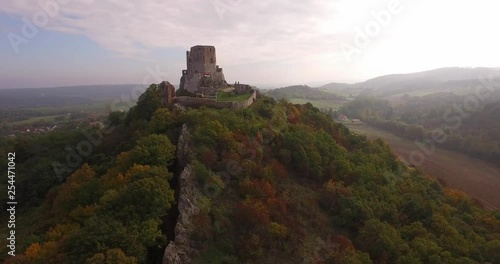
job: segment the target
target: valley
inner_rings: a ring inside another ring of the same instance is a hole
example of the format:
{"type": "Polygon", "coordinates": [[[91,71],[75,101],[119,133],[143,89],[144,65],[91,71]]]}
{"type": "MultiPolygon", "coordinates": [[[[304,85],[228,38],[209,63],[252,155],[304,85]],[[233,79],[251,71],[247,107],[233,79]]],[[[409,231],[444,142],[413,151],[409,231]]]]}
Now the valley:
{"type": "MultiPolygon", "coordinates": [[[[493,165],[487,162],[453,151],[437,148],[435,152],[431,155],[426,157],[425,161],[419,168],[429,177],[443,181],[450,187],[460,189],[480,202],[486,209],[497,210],[500,208],[500,194],[498,191],[500,188],[500,168],[493,165]]],[[[375,139],[379,137],[389,144],[397,156],[401,157],[405,160],[409,160],[410,153],[418,148],[413,141],[396,136],[390,133],[374,127],[365,124],[347,125],[347,127],[354,132],[366,135],[368,139],[375,139]]]]}

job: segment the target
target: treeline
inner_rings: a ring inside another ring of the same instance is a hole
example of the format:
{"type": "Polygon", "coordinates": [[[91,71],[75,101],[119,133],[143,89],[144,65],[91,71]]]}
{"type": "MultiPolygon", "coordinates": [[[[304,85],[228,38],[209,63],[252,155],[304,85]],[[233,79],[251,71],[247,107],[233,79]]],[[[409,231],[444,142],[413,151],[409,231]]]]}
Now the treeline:
{"type": "Polygon", "coordinates": [[[386,100],[367,97],[361,97],[344,105],[340,111],[346,115],[361,119],[370,124],[411,140],[430,140],[445,148],[457,151],[497,164],[500,159],[500,114],[500,101],[486,102],[482,105],[476,103],[473,108],[463,103],[468,101],[466,96],[461,96],[449,94],[438,94],[422,97],[406,97],[406,102],[394,107],[386,100]]]}
{"type": "Polygon", "coordinates": [[[192,245],[199,254],[191,256],[194,263],[467,263],[500,263],[500,214],[480,209],[472,199],[458,191],[442,187],[435,181],[424,177],[417,171],[403,166],[382,140],[367,141],[365,137],[351,134],[349,130],[309,104],[295,105],[265,97],[246,109],[169,109],[160,107],[157,85],[152,85],[126,117],[116,112],[111,117],[119,133],[105,137],[101,150],[89,156],[89,161],[69,176],[64,183],[50,190],[41,206],[23,213],[38,222],[19,243],[19,256],[7,259],[6,263],[153,263],[171,237],[167,237],[165,231],[174,227],[163,221],[174,202],[174,189],[168,184],[173,176],[175,146],[181,125],[186,124],[190,131],[191,161],[199,186],[200,198],[194,201],[199,209],[190,229],[192,245]],[[106,162],[92,162],[95,155],[107,158],[106,162]],[[117,141],[118,134],[126,138],[117,141]]]}
{"type": "Polygon", "coordinates": [[[2,258],[7,258],[4,263],[153,263],[162,257],[167,240],[163,218],[174,203],[174,192],[169,183],[174,175],[170,172],[174,163],[175,145],[178,133],[164,126],[163,119],[171,117],[161,109],[153,116],[150,112],[151,126],[142,127],[149,122],[139,117],[126,127],[123,124],[127,115],[117,112],[110,113],[110,122],[105,129],[59,131],[35,136],[23,136],[1,141],[0,147],[3,152],[16,152],[17,175],[16,180],[16,198],[20,207],[18,211],[16,257],[8,258],[5,248],[1,252],[2,258]],[[154,127],[160,127],[164,133],[156,134],[154,127]]]}
{"type": "Polygon", "coordinates": [[[339,95],[322,91],[305,85],[295,85],[297,86],[292,86],[270,90],[265,92],[266,95],[271,97],[277,100],[284,99],[288,100],[291,99],[298,99],[321,100],[335,100],[344,101],[348,99],[344,96],[339,95]]]}

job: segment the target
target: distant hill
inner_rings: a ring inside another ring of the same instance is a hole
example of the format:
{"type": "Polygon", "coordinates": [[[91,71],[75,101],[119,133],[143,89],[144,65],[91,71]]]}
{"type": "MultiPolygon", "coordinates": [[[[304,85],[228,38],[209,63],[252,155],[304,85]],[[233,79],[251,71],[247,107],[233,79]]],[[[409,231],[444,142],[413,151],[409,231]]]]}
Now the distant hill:
{"type": "Polygon", "coordinates": [[[130,95],[133,88],[140,85],[134,84],[123,84],[121,85],[100,85],[78,86],[68,86],[48,88],[34,88],[12,89],[0,89],[0,108],[20,108],[43,107],[53,107],[80,104],[84,104],[99,101],[107,101],[116,99],[121,97],[121,95],[130,95]]]}
{"type": "Polygon", "coordinates": [[[486,77],[491,75],[496,76],[500,76],[500,68],[467,68],[451,67],[449,68],[441,68],[428,71],[419,72],[415,73],[386,75],[374,78],[361,83],[356,84],[356,85],[374,89],[384,88],[391,85],[425,81],[426,82],[442,82],[462,80],[476,79],[482,76],[486,77]]]}
{"type": "Polygon", "coordinates": [[[299,99],[322,100],[345,100],[345,97],[332,93],[322,91],[318,89],[312,88],[306,85],[295,85],[266,91],[265,94],[278,100],[281,99],[299,99]]]}
{"type": "Polygon", "coordinates": [[[367,80],[368,81],[352,84],[348,84],[330,83],[317,88],[323,90],[330,90],[330,92],[361,94],[386,97],[402,94],[411,93],[418,95],[442,92],[469,93],[476,85],[480,84],[479,78],[487,78],[491,76],[496,79],[500,79],[500,68],[468,68],[451,67],[447,68],[441,68],[433,70],[406,74],[394,74],[381,76],[367,80]]]}
{"type": "Polygon", "coordinates": [[[317,89],[322,90],[339,89],[348,89],[352,87],[352,84],[344,83],[339,83],[334,82],[318,87],[316,87],[317,89]]]}

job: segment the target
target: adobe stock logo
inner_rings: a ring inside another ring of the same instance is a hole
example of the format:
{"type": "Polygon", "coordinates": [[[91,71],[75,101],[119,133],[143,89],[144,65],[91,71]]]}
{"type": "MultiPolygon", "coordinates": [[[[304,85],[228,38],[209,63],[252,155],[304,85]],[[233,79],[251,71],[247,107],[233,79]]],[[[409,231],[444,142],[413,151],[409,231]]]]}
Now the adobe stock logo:
{"type": "MultiPolygon", "coordinates": [[[[498,79],[495,79],[493,75],[488,76],[490,77],[477,77],[478,84],[474,87],[474,94],[467,95],[460,104],[454,104],[452,108],[447,110],[443,115],[444,126],[448,127],[452,132],[460,129],[464,120],[469,117],[475,112],[483,108],[493,94],[500,89],[500,83],[498,79]]],[[[448,139],[449,134],[446,133],[441,127],[432,131],[422,140],[415,140],[414,143],[418,147],[409,153],[408,160],[401,156],[397,157],[401,160],[408,164],[411,164],[415,166],[420,166],[424,164],[427,158],[433,155],[437,149],[437,145],[445,143],[448,139]]]]}
{"type": "Polygon", "coordinates": [[[242,4],[243,0],[214,0],[212,3],[215,10],[221,21],[222,20],[223,20],[226,13],[234,10],[240,6],[242,4]]]}
{"type": "Polygon", "coordinates": [[[72,0],[43,0],[38,2],[38,4],[41,9],[32,15],[31,20],[26,17],[22,17],[22,21],[21,34],[17,34],[13,32],[8,32],[7,37],[15,53],[19,53],[21,44],[26,44],[38,34],[41,28],[43,28],[48,25],[50,19],[56,17],[60,11],[62,5],[68,4],[67,3],[72,0]]]}
{"type": "MultiPolygon", "coordinates": [[[[101,130],[85,130],[82,132],[85,138],[73,146],[67,145],[64,149],[66,152],[66,163],[65,164],[55,161],[51,163],[56,179],[61,182],[75,170],[79,168],[84,162],[103,141],[105,135],[111,134],[118,126],[111,124],[109,118],[105,122],[105,129],[101,130]]],[[[148,87],[148,83],[159,83],[167,78],[169,73],[160,71],[160,66],[156,64],[156,69],[149,66],[146,67],[147,74],[143,77],[143,81],[142,85],[135,86],[131,91],[130,94],[123,94],[118,98],[112,101],[109,106],[109,111],[111,112],[118,111],[127,112],[135,105],[141,94],[145,92],[148,87]]],[[[126,116],[125,114],[120,121],[123,121],[126,116]]]]}
{"type": "Polygon", "coordinates": [[[357,27],[354,29],[355,35],[351,44],[344,42],[341,47],[344,56],[347,62],[352,63],[352,56],[355,54],[361,54],[362,50],[363,49],[369,46],[373,39],[377,37],[382,31],[385,28],[392,22],[393,16],[399,14],[403,9],[399,0],[390,0],[387,4],[386,9],[377,11],[372,10],[370,13],[372,19],[366,23],[363,28],[357,27]]]}

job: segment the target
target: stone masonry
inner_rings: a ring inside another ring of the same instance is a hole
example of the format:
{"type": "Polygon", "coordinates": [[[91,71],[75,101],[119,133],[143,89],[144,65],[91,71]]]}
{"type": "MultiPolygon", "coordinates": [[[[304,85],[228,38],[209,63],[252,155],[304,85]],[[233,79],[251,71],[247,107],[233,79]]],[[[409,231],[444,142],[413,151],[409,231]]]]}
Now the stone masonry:
{"type": "Polygon", "coordinates": [[[216,63],[216,51],[214,46],[203,46],[199,45],[191,48],[191,50],[186,52],[187,69],[182,71],[182,76],[180,82],[180,89],[184,89],[192,93],[201,93],[205,95],[215,95],[218,88],[227,88],[227,84],[222,69],[216,63]]]}

